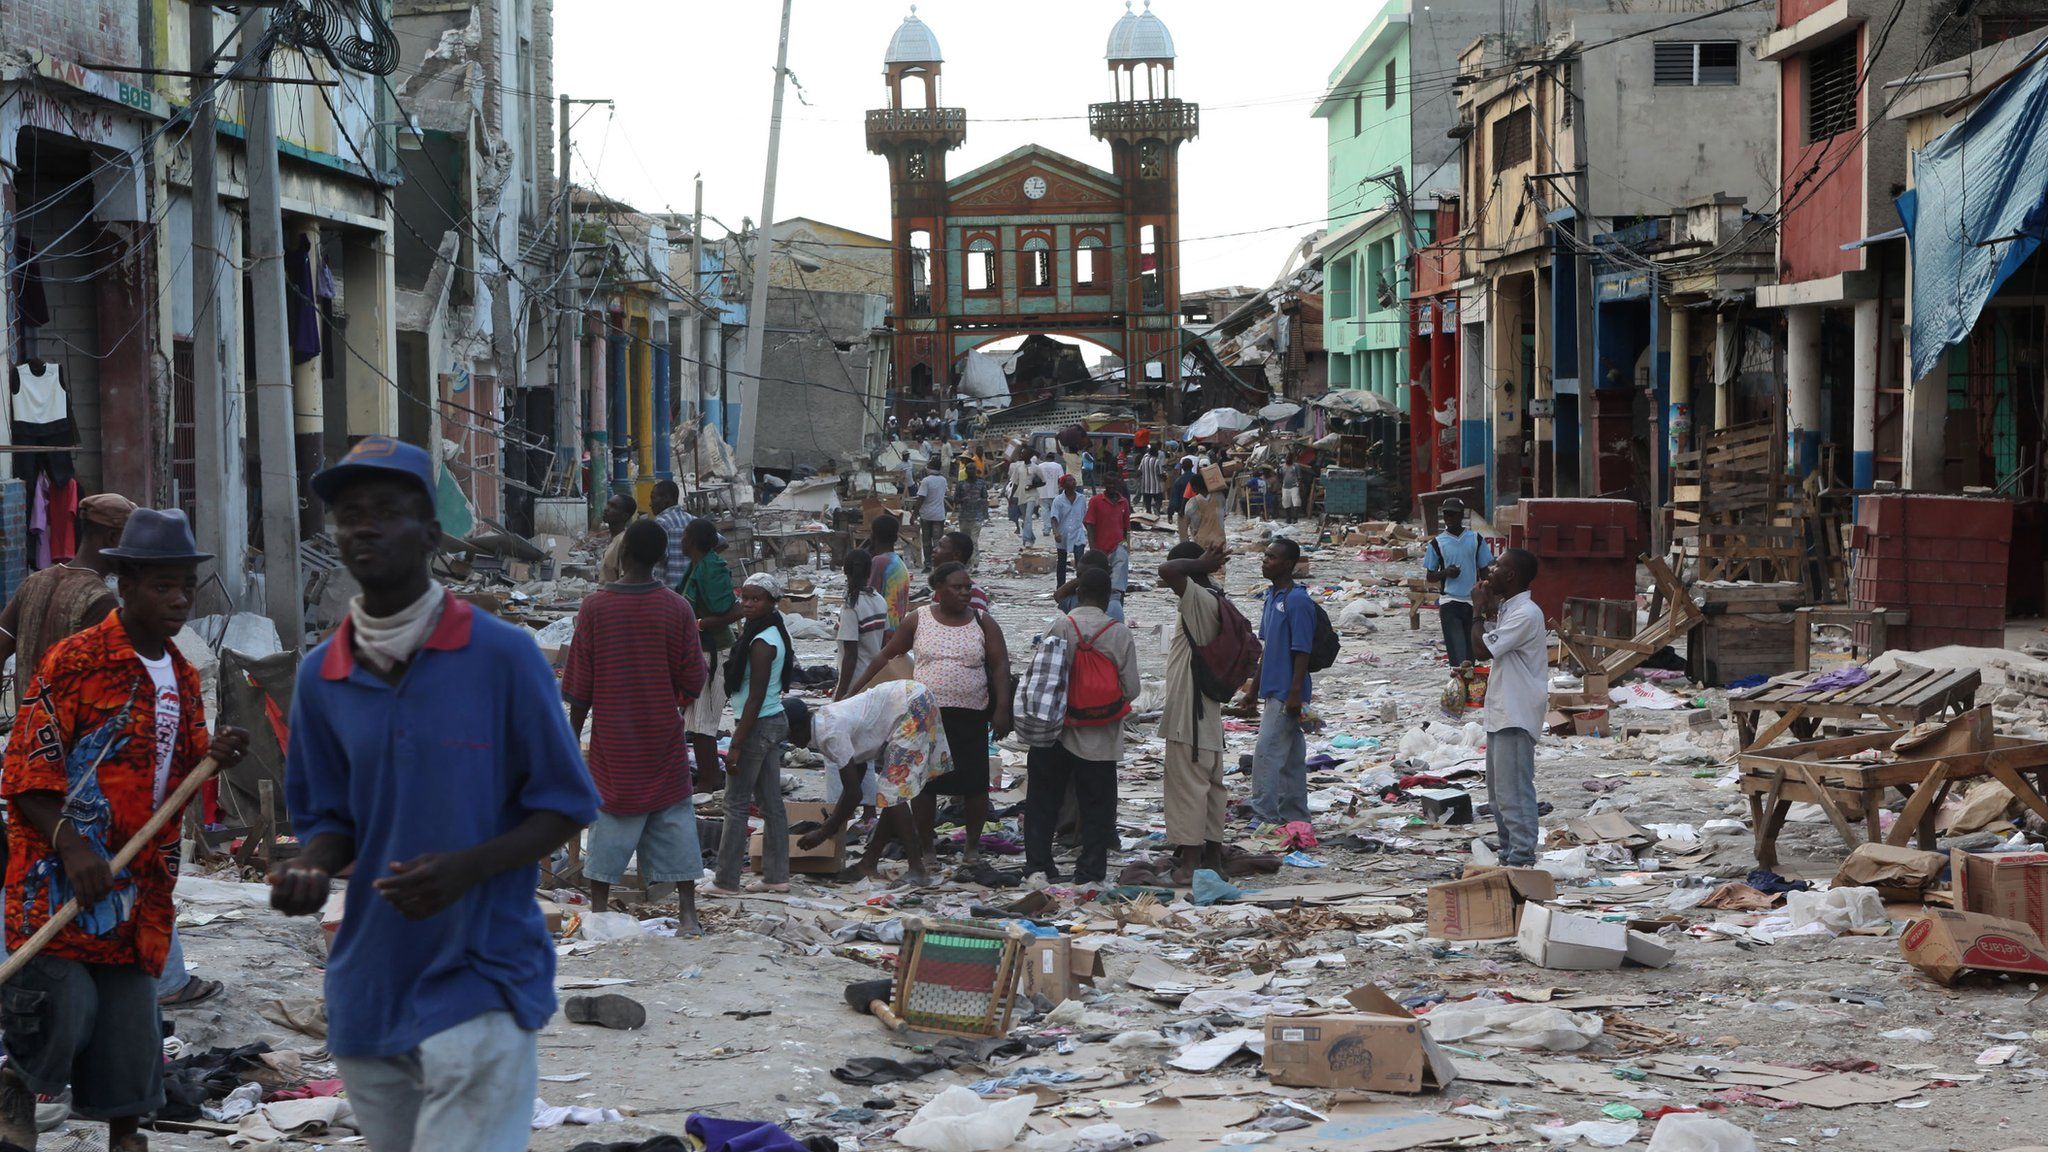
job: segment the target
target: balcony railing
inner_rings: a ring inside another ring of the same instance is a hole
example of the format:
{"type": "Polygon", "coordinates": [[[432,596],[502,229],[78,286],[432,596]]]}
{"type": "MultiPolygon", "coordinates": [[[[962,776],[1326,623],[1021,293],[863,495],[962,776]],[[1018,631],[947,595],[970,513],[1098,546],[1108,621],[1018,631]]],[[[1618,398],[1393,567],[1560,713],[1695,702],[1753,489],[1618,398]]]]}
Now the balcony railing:
{"type": "Polygon", "coordinates": [[[1180,137],[1193,136],[1199,132],[1199,106],[1176,99],[1128,101],[1090,104],[1090,131],[1098,136],[1107,133],[1153,133],[1180,137]]]}
{"type": "Polygon", "coordinates": [[[866,112],[866,130],[870,143],[879,139],[927,139],[936,142],[959,143],[965,136],[967,119],[965,108],[910,108],[906,109],[877,109],[866,112]]]}

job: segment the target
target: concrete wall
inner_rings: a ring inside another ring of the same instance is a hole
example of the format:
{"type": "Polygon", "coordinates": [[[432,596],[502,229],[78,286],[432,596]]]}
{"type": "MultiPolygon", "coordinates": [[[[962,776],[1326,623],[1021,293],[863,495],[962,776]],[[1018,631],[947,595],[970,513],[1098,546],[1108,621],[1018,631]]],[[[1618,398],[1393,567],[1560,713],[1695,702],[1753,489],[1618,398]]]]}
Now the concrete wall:
{"type": "Polygon", "coordinates": [[[760,398],[761,418],[757,421],[755,450],[758,467],[781,470],[807,464],[822,470],[844,454],[860,451],[871,434],[880,435],[866,404],[871,328],[880,324],[886,312],[886,295],[813,291],[770,286],[760,398]]]}
{"type": "MultiPolygon", "coordinates": [[[[1740,197],[1752,207],[1760,205],[1776,184],[1773,141],[1774,68],[1753,56],[1754,43],[1773,25],[1770,10],[1757,6],[1606,46],[1585,55],[1577,64],[1575,81],[1584,100],[1586,141],[1594,168],[1591,177],[1592,214],[1603,219],[1667,214],[1673,206],[1718,193],[1740,197]],[[1657,43],[1665,41],[1691,42],[1737,40],[1738,84],[1701,86],[1655,85],[1652,78],[1657,43]]],[[[1571,38],[1591,44],[1670,23],[1667,11],[1623,15],[1575,14],[1569,20],[1571,38]]],[[[1562,154],[1569,156],[1569,127],[1557,122],[1562,154]]]]}

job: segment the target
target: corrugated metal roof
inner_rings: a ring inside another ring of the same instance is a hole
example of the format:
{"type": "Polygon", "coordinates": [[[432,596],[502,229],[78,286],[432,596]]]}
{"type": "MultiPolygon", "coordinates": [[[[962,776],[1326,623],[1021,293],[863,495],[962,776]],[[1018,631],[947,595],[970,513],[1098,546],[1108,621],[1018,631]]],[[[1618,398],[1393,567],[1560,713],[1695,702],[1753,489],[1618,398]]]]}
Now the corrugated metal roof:
{"type": "Polygon", "coordinates": [[[884,64],[907,63],[934,63],[943,61],[940,47],[932,30],[916,16],[916,8],[914,4],[892,37],[885,55],[884,64]]]}
{"type": "Polygon", "coordinates": [[[1145,10],[1138,14],[1132,13],[1126,0],[1126,12],[1113,28],[1108,41],[1106,59],[1113,61],[1171,60],[1176,54],[1171,34],[1161,20],[1150,11],[1150,0],[1145,0],[1145,10]]]}

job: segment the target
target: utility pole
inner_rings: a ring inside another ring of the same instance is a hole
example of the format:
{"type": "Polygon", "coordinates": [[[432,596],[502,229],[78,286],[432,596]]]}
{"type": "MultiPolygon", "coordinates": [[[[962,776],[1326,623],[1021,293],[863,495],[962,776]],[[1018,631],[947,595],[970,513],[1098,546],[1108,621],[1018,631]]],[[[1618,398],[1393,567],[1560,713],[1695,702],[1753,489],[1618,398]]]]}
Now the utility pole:
{"type": "Polygon", "coordinates": [[[273,87],[268,81],[272,62],[267,53],[256,63],[256,74],[248,88],[249,104],[247,131],[251,284],[256,411],[261,472],[266,609],[287,651],[298,651],[304,645],[303,594],[299,558],[299,488],[297,475],[292,374],[287,335],[285,256],[273,87]]]}
{"type": "Polygon", "coordinates": [[[1577,303],[1576,313],[1577,371],[1579,379],[1579,437],[1577,495],[1587,499],[1598,495],[1598,439],[1596,422],[1599,358],[1595,346],[1593,227],[1585,101],[1579,91],[1585,81],[1582,56],[1564,73],[1572,83],[1565,95],[1573,114],[1575,229],[1578,252],[1575,262],[1577,303]]]}
{"type": "Polygon", "coordinates": [[[703,252],[703,211],[704,185],[700,174],[694,179],[695,192],[690,250],[691,276],[690,285],[695,307],[690,311],[691,322],[696,328],[697,338],[691,343],[695,350],[695,362],[690,366],[699,430],[698,436],[692,439],[690,480],[696,480],[699,475],[699,447],[702,430],[709,424],[705,417],[704,386],[709,354],[704,337],[707,327],[702,309],[704,295],[703,252]]]}
{"type": "Polygon", "coordinates": [[[580,389],[577,341],[579,324],[571,198],[571,151],[570,96],[559,95],[558,110],[559,133],[558,194],[560,200],[558,224],[558,246],[562,267],[557,288],[556,374],[555,421],[556,453],[563,478],[563,494],[575,495],[581,444],[578,404],[580,389]]]}
{"type": "Polygon", "coordinates": [[[783,0],[761,212],[756,228],[745,369],[741,385],[742,402],[735,449],[744,482],[751,487],[754,456],[754,446],[762,376],[777,171],[787,69],[792,0],[783,0]]]}
{"type": "Polygon", "coordinates": [[[191,178],[192,294],[194,303],[193,380],[195,454],[195,507],[198,512],[196,531],[201,550],[216,556],[211,566],[221,578],[230,603],[217,606],[222,613],[234,611],[242,589],[241,548],[231,547],[226,529],[228,477],[226,469],[214,465],[226,457],[225,383],[220,368],[220,326],[219,301],[222,265],[218,222],[216,92],[211,76],[214,57],[214,10],[208,0],[191,0],[188,19],[191,104],[191,178]]]}

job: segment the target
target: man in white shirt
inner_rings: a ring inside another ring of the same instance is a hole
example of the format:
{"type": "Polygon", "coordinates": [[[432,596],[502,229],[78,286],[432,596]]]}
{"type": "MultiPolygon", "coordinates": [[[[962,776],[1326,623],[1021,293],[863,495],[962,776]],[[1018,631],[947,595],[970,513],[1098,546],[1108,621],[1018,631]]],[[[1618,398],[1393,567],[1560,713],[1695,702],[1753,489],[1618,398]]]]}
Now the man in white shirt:
{"type": "Polygon", "coordinates": [[[1489,800],[1498,832],[1500,860],[1508,866],[1533,866],[1538,839],[1538,806],[1534,774],[1535,739],[1547,707],[1548,636],[1542,611],[1528,593],[1540,567],[1534,554],[1522,548],[1504,550],[1485,581],[1474,588],[1475,617],[1471,625],[1471,646],[1477,659],[1491,660],[1483,719],[1487,733],[1487,777],[1489,800]],[[1486,627],[1486,619],[1495,618],[1492,629],[1486,627]]]}
{"type": "Polygon", "coordinates": [[[1047,534],[1053,534],[1054,499],[1059,495],[1062,477],[1067,474],[1065,467],[1059,462],[1056,454],[1048,453],[1035,466],[1042,483],[1035,491],[1047,534]]]}
{"type": "Polygon", "coordinates": [[[1035,508],[1034,496],[1030,486],[1031,479],[1035,475],[1034,458],[1019,456],[1009,463],[1006,480],[1009,518],[1019,532],[1022,544],[1028,547],[1035,542],[1036,536],[1032,513],[1035,508]]]}
{"type": "Polygon", "coordinates": [[[949,486],[942,474],[940,460],[935,456],[928,460],[926,472],[917,489],[918,515],[922,532],[922,559],[927,568],[932,566],[932,550],[937,538],[945,529],[949,486]]]}

